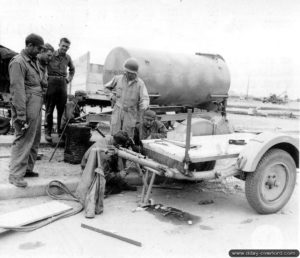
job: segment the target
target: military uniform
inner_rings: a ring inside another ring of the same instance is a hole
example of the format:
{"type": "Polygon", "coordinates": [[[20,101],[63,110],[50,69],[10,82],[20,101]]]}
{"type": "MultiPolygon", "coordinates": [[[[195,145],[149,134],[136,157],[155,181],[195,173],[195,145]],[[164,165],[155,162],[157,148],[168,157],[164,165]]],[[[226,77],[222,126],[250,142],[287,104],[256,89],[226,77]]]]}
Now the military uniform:
{"type": "Polygon", "coordinates": [[[59,133],[61,127],[60,125],[62,116],[67,100],[67,83],[71,82],[72,79],[75,73],[75,68],[71,58],[68,54],[62,55],[57,51],[54,51],[53,57],[48,66],[48,77],[49,75],[48,83],[48,87],[46,95],[46,103],[45,126],[45,134],[50,135],[52,131],[53,125],[53,113],[55,106],[57,110],[57,128],[59,133]],[[67,69],[69,66],[69,76],[67,76],[67,69]]]}
{"type": "Polygon", "coordinates": [[[149,97],[148,92],[144,83],[141,79],[137,77],[134,81],[129,81],[125,75],[120,75],[115,77],[105,85],[105,88],[111,91],[111,97],[115,102],[113,106],[113,110],[111,120],[111,135],[115,134],[121,130],[127,132],[130,138],[132,138],[134,134],[134,128],[141,115],[141,111],[145,110],[149,105],[149,97]]]}
{"type": "Polygon", "coordinates": [[[159,121],[155,120],[150,128],[149,128],[144,125],[143,124],[140,128],[140,124],[138,123],[135,128],[134,133],[134,140],[135,144],[139,144],[140,142],[140,140],[149,139],[157,139],[166,138],[167,136],[167,130],[163,123],[159,121]],[[141,136],[140,134],[141,131],[141,136]]]}
{"type": "Polygon", "coordinates": [[[95,216],[95,214],[99,214],[103,212],[103,203],[104,193],[109,194],[119,193],[123,190],[136,190],[136,187],[129,186],[126,182],[124,182],[119,173],[119,165],[121,161],[117,155],[108,154],[101,150],[107,149],[114,144],[113,136],[107,136],[99,140],[87,150],[82,159],[81,165],[83,172],[75,193],[78,197],[85,208],[85,216],[90,218],[95,216]]]}
{"type": "Polygon", "coordinates": [[[43,76],[42,72],[39,67],[36,59],[31,59],[22,49],[22,52],[13,58],[9,64],[10,86],[10,91],[12,99],[12,118],[15,130],[15,138],[12,144],[10,165],[9,180],[22,179],[27,171],[32,171],[37,157],[38,148],[41,136],[41,112],[43,100],[41,81],[43,76]],[[22,129],[22,125],[20,121],[28,125],[27,129],[22,129]]]}

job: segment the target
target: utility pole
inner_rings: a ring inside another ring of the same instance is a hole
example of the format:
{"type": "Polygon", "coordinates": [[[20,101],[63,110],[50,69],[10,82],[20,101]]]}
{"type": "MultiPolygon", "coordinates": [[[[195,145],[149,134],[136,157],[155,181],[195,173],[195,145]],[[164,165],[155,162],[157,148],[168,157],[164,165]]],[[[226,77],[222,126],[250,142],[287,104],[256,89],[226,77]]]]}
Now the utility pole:
{"type": "Polygon", "coordinates": [[[247,86],[247,90],[245,99],[248,100],[249,86],[249,75],[248,77],[247,86]]]}

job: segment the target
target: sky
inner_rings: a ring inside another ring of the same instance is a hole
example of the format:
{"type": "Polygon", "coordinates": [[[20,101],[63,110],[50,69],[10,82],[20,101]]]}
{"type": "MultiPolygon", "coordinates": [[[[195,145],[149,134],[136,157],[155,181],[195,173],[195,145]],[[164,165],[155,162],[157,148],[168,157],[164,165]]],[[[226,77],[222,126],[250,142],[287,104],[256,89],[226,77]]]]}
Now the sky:
{"type": "Polygon", "coordinates": [[[256,96],[267,96],[272,93],[282,94],[285,90],[290,98],[295,99],[300,97],[299,89],[300,83],[300,56],[299,52],[300,40],[299,32],[300,28],[300,0],[294,0],[147,0],[53,0],[49,1],[41,0],[0,0],[0,43],[18,52],[24,48],[24,40],[27,35],[33,32],[40,35],[57,49],[60,37],[68,37],[72,42],[69,53],[74,60],[90,50],[92,63],[103,64],[107,55],[111,49],[118,46],[186,53],[193,54],[197,52],[219,54],[223,56],[229,68],[231,76],[231,84],[230,91],[238,94],[245,95],[249,84],[248,94],[256,96]]]}

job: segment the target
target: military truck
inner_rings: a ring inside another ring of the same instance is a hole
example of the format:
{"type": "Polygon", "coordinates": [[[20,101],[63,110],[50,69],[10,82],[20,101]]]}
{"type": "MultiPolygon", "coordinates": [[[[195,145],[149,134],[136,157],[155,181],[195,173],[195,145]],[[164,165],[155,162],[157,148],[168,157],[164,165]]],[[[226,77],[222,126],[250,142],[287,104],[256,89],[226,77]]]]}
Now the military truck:
{"type": "Polygon", "coordinates": [[[10,129],[10,101],[9,86],[9,82],[8,65],[13,56],[15,56],[17,53],[1,45],[0,46],[0,134],[7,134],[10,129]]]}

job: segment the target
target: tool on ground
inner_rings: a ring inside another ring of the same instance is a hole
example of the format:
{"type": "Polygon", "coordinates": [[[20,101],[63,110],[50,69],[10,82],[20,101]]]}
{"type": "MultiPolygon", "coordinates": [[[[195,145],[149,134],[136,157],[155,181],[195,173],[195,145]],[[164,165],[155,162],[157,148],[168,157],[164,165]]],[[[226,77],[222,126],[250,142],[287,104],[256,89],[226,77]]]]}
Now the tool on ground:
{"type": "Polygon", "coordinates": [[[153,212],[151,213],[156,213],[160,214],[164,217],[170,217],[171,219],[175,219],[184,223],[191,225],[199,221],[199,217],[183,211],[176,208],[170,207],[165,206],[161,204],[154,204],[150,205],[147,205],[142,208],[144,208],[148,211],[153,212]]]}
{"type": "Polygon", "coordinates": [[[170,190],[182,190],[183,188],[184,187],[177,186],[163,185],[153,185],[153,188],[165,189],[170,190]]]}
{"type": "Polygon", "coordinates": [[[245,140],[242,139],[242,140],[229,139],[229,144],[238,145],[245,145],[246,144],[245,140]]]}
{"type": "Polygon", "coordinates": [[[108,236],[118,239],[131,244],[141,247],[142,245],[142,243],[125,237],[115,234],[111,232],[100,229],[87,225],[83,223],[81,225],[82,228],[85,228],[102,234],[108,236]]]}

